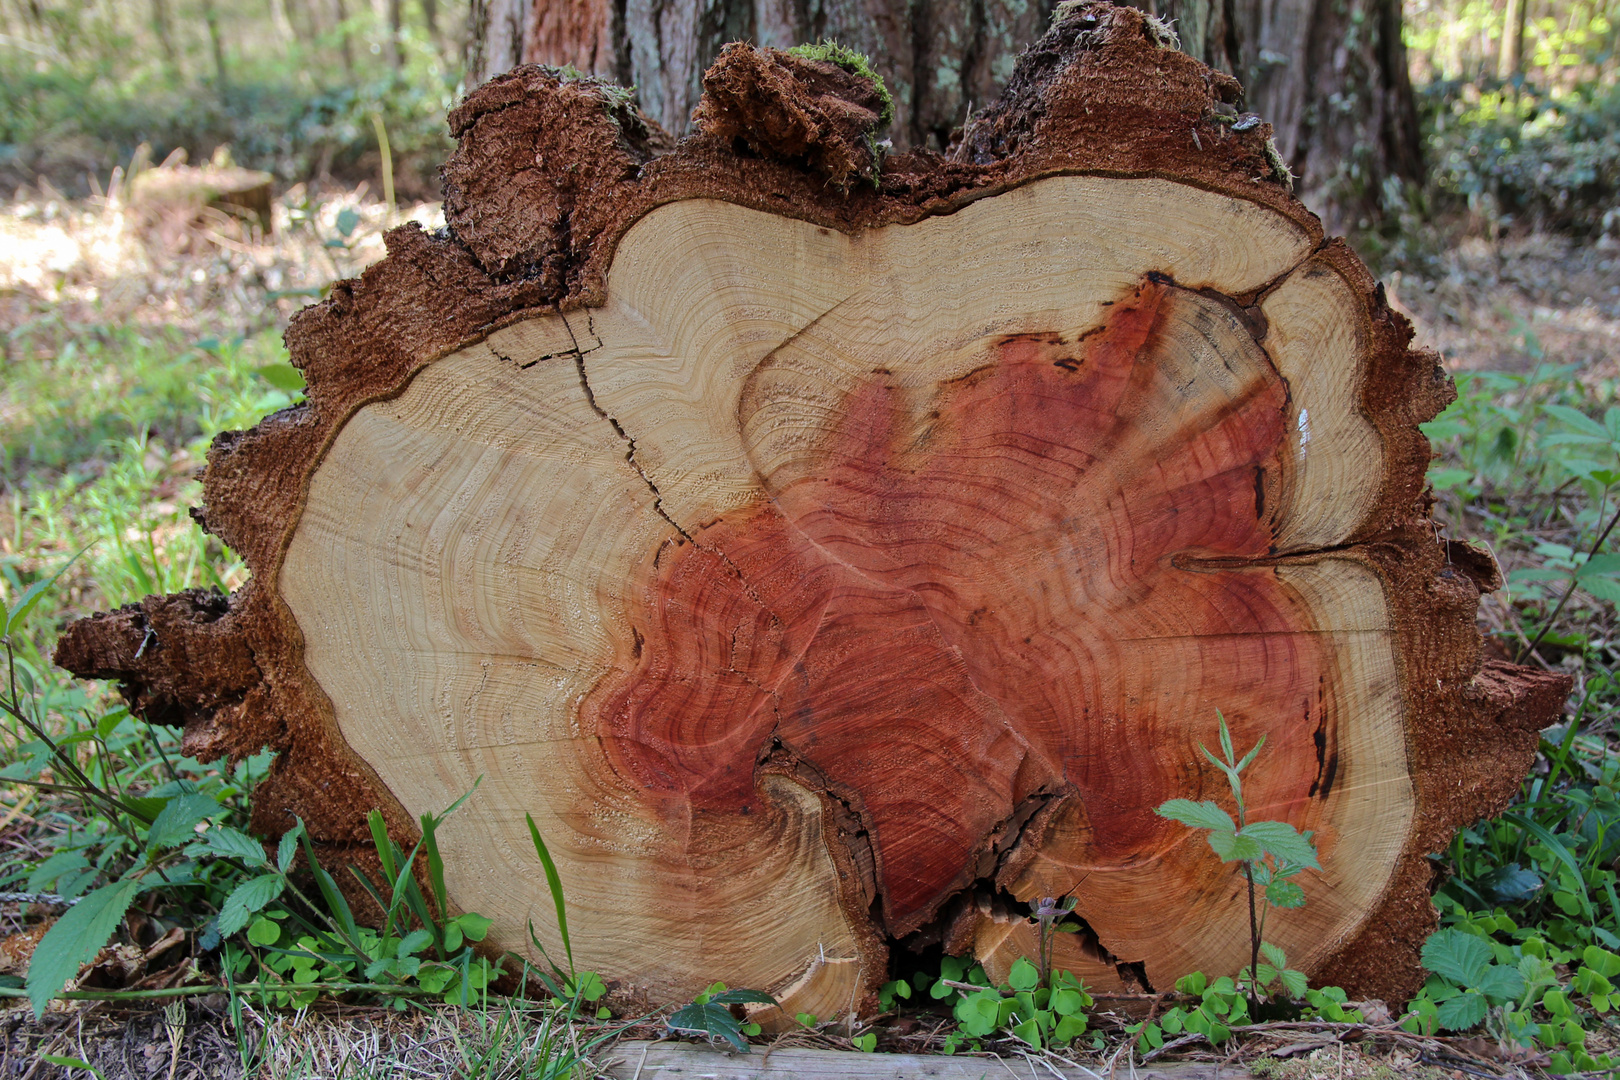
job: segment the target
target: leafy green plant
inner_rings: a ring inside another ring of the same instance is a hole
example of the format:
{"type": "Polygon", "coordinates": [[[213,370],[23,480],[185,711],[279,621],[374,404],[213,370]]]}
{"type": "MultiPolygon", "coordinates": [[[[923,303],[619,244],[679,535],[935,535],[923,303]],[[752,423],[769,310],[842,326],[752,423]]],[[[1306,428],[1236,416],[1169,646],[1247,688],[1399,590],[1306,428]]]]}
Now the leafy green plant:
{"type": "Polygon", "coordinates": [[[758,1035],[761,1029],[758,1023],[739,1020],[732,1010],[733,1006],[760,1004],[775,1006],[778,1002],[770,995],[756,990],[728,988],[723,982],[716,982],[695,997],[693,1001],[677,1010],[669,1019],[668,1026],[672,1031],[702,1035],[712,1041],[722,1039],[744,1053],[750,1052],[746,1038],[758,1035]]]}
{"type": "Polygon", "coordinates": [[[280,839],[275,860],[270,861],[252,838],[230,830],[208,830],[193,850],[237,859],[256,875],[243,880],[226,898],[213,927],[213,940],[246,930],[246,948],[228,950],[226,962],[234,976],[242,976],[253,962],[288,985],[268,998],[278,1006],[311,1004],[318,994],[305,985],[363,984],[400,1010],[419,993],[439,995],[448,1003],[465,1005],[500,973],[500,966],[473,948],[487,933],[492,921],[473,912],[449,917],[442,861],[436,842],[436,828],[473,793],[467,792],[442,814],[421,816],[422,838],[408,856],[391,840],[379,812],[370,813],[370,828],[385,878],[381,889],[352,866],[351,873],[384,914],[380,929],[360,926],[332,875],[321,867],[301,821],[280,839]],[[319,906],[299,892],[291,874],[300,847],[325,907],[319,906]],[[420,854],[425,857],[434,904],[431,908],[413,872],[420,854]],[[263,910],[289,892],[304,902],[263,910]]]}
{"type": "Polygon", "coordinates": [[[1429,999],[1436,1003],[1435,1019],[1439,1026],[1449,1030],[1467,1029],[1484,1020],[1490,1006],[1502,1006],[1515,1001],[1525,993],[1526,981],[1518,967],[1496,962],[1489,944],[1482,938],[1454,928],[1445,928],[1430,936],[1422,950],[1423,964],[1439,978],[1429,989],[1429,999]]]}
{"type": "Polygon", "coordinates": [[[1422,951],[1423,963],[1432,973],[1421,992],[1410,1004],[1402,1022],[1407,1030],[1426,1035],[1439,1030],[1461,1031],[1481,1025],[1499,1041],[1548,1052],[1550,1073],[1611,1069],[1618,1063],[1611,1055],[1587,1052],[1587,1028],[1616,1006],[1613,978],[1620,975],[1620,954],[1591,945],[1577,953],[1552,946],[1533,932],[1524,933],[1504,916],[1466,917],[1430,936],[1422,951]],[[1511,946],[1492,936],[1505,931],[1521,939],[1511,946]],[[1573,972],[1566,983],[1562,972],[1573,972]]]}
{"type": "Polygon", "coordinates": [[[1620,857],[1620,757],[1607,750],[1601,739],[1581,734],[1581,722],[1594,692],[1590,687],[1575,717],[1560,728],[1550,729],[1540,746],[1548,767],[1543,775],[1533,775],[1526,783],[1521,799],[1499,818],[1463,830],[1453,842],[1446,859],[1451,873],[1435,900],[1454,922],[1469,911],[1487,919],[1493,911],[1529,927],[1557,947],[1577,950],[1589,944],[1620,951],[1620,905],[1614,861],[1620,857]]]}
{"type": "MultiPolygon", "coordinates": [[[[1147,1053],[1161,1048],[1170,1040],[1197,1034],[1214,1046],[1226,1042],[1237,1030],[1252,1021],[1248,1000],[1239,981],[1225,976],[1210,980],[1203,972],[1194,972],[1176,981],[1175,994],[1183,998],[1156,1020],[1142,1020],[1124,1029],[1136,1039],[1138,1049],[1147,1053]]],[[[1270,984],[1266,970],[1275,972],[1273,979],[1292,997],[1303,1000],[1300,1019],[1318,1019],[1334,1023],[1361,1022],[1364,1018],[1360,1010],[1348,1005],[1348,996],[1342,988],[1332,986],[1306,990],[1304,974],[1287,968],[1284,952],[1268,943],[1265,949],[1268,962],[1260,965],[1262,987],[1270,984]]]]}
{"type": "Polygon", "coordinates": [[[1295,909],[1305,904],[1305,892],[1293,878],[1306,869],[1320,869],[1310,832],[1302,834],[1287,822],[1271,821],[1248,822],[1240,773],[1254,761],[1265,742],[1264,735],[1240,760],[1236,758],[1225,716],[1217,710],[1222,758],[1217,758],[1200,743],[1204,756],[1227,777],[1237,812],[1237,821],[1214,801],[1168,800],[1156,809],[1159,815],[1208,833],[1207,840],[1212,850],[1223,862],[1240,864],[1248,887],[1251,963],[1238,977],[1247,986],[1253,1011],[1257,1011],[1261,987],[1279,981],[1292,997],[1299,980],[1281,979],[1282,962],[1264,967],[1260,963],[1266,914],[1270,908],[1295,909]],[[1257,888],[1265,901],[1265,910],[1257,910],[1257,888]],[[1268,969],[1273,977],[1263,978],[1268,969]]]}
{"type": "Polygon", "coordinates": [[[1138,1048],[1146,1053],[1164,1046],[1166,1038],[1191,1033],[1202,1035],[1213,1045],[1219,1045],[1231,1037],[1232,1028],[1250,1021],[1248,1002],[1236,981],[1224,976],[1211,981],[1201,972],[1194,972],[1177,981],[1175,992],[1197,998],[1194,1002],[1173,1007],[1157,1021],[1141,1021],[1126,1028],[1127,1033],[1136,1036],[1138,1048]]]}
{"type": "Polygon", "coordinates": [[[944,1051],[952,1054],[963,1048],[980,1049],[983,1040],[997,1034],[1010,1035],[1037,1049],[1067,1045],[1088,1030],[1087,1011],[1095,1002],[1082,983],[1067,971],[1054,971],[1044,978],[1035,963],[1024,957],[1014,962],[1004,983],[994,987],[981,966],[960,958],[944,957],[938,980],[926,980],[920,975],[916,981],[934,999],[950,1003],[959,1028],[946,1037],[944,1051]]]}

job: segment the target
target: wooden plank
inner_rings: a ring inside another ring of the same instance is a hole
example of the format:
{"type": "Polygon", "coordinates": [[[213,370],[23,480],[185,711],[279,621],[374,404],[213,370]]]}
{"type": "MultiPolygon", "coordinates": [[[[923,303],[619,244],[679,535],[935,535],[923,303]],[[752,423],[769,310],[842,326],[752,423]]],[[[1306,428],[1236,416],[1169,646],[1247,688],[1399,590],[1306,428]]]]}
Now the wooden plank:
{"type": "Polygon", "coordinates": [[[1243,1080],[1253,1075],[1243,1066],[1196,1063],[1130,1065],[1121,1060],[1110,1075],[1107,1069],[1090,1070],[1037,1063],[1021,1058],[956,1055],[871,1054],[793,1047],[739,1054],[696,1044],[630,1041],[618,1045],[603,1063],[603,1074],[618,1080],[997,1080],[1096,1080],[1100,1077],[1112,1080],[1243,1080]]]}

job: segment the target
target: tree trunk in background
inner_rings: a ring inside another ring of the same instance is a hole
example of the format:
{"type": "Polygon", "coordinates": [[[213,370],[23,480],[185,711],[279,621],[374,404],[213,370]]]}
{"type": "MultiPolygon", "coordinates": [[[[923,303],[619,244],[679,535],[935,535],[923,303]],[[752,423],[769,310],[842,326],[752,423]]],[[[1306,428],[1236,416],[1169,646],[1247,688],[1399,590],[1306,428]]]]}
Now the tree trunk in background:
{"type": "Polygon", "coordinates": [[[350,33],[348,23],[349,14],[345,0],[333,0],[333,9],[339,35],[342,58],[346,72],[352,81],[355,68],[350,33]]]}
{"type": "Polygon", "coordinates": [[[178,80],[180,76],[180,69],[178,57],[173,41],[171,22],[167,6],[167,0],[151,0],[151,21],[155,35],[159,41],[170,77],[178,80]]]}
{"type": "MultiPolygon", "coordinates": [[[[1001,92],[1018,51],[1045,32],[1054,0],[644,0],[473,0],[468,55],[468,87],[525,62],[567,66],[637,87],[641,107],[669,131],[687,134],[703,71],[730,40],[782,48],[830,37],[867,54],[894,94],[896,112],[890,136],[896,147],[945,147],[972,107],[981,108],[1001,92]]],[[[1276,147],[1301,179],[1308,203],[1326,212],[1334,228],[1350,225],[1363,209],[1375,208],[1388,177],[1422,178],[1421,144],[1401,33],[1400,0],[1142,0],[1137,6],[1173,22],[1185,52],[1244,82],[1248,107],[1276,126],[1276,147]]]]}
{"type": "Polygon", "coordinates": [[[421,0],[421,8],[423,19],[429,39],[442,58],[446,54],[445,42],[441,36],[438,18],[438,0],[421,0]]]}
{"type": "Polygon", "coordinates": [[[1421,139],[1402,36],[1400,0],[1143,0],[1137,5],[1173,22],[1185,52],[1237,78],[1245,85],[1244,106],[1274,125],[1276,148],[1295,172],[1306,202],[1328,218],[1330,229],[1350,227],[1361,213],[1378,208],[1385,182],[1393,177],[1419,182],[1423,176],[1421,139]]]}
{"type": "Polygon", "coordinates": [[[386,46],[386,54],[390,67],[397,71],[402,65],[402,44],[401,40],[403,19],[402,0],[386,0],[386,22],[388,32],[386,46]]]}
{"type": "Polygon", "coordinates": [[[1522,45],[1526,20],[1527,6],[1526,0],[1507,0],[1503,21],[1503,31],[1498,59],[1497,76],[1505,82],[1519,73],[1522,63],[1522,45]]]}
{"type": "Polygon", "coordinates": [[[981,109],[1001,92],[1019,52],[1046,31],[1055,0],[909,0],[627,0],[621,5],[601,0],[473,0],[467,66],[469,87],[525,62],[567,66],[637,87],[640,106],[671,133],[686,134],[700,93],[700,76],[726,42],[738,40],[780,48],[829,38],[866,53],[894,96],[895,118],[888,134],[897,147],[930,146],[942,150],[971,107],[981,109]]]}
{"type": "Polygon", "coordinates": [[[212,0],[205,0],[202,9],[210,41],[216,76],[216,90],[223,97],[228,85],[227,69],[217,11],[212,0]]]}

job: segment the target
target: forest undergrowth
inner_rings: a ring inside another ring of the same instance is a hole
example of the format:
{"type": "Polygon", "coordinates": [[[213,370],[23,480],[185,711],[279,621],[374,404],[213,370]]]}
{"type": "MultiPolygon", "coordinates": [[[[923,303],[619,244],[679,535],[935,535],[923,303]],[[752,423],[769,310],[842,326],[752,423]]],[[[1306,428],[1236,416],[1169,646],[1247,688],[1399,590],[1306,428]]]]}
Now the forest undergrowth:
{"type": "MultiPolygon", "coordinates": [[[[444,921],[442,904],[397,882],[398,934],[349,926],[329,898],[242,900],[243,882],[285,875],[296,853],[235,850],[266,755],[232,766],[186,759],[176,730],[131,718],[112,687],[74,682],[49,664],[49,649],[66,621],[156,592],[241,585],[243,564],[188,518],[209,438],[294,402],[302,385],[279,340],[290,314],[382,254],[381,230],[394,220],[440,224],[432,204],[394,213],[366,191],[294,187],[279,197],[269,237],[209,222],[179,256],[147,241],[118,198],[20,200],[0,211],[0,607],[19,682],[7,692],[40,731],[9,715],[0,726],[0,997],[0,1075],[123,1077],[572,1076],[571,1057],[608,1033],[665,1036],[669,1018],[601,1015],[585,957],[529,985],[533,1003],[504,998],[516,984],[451,970],[481,930],[444,921]],[[36,1021],[23,989],[30,948],[76,905],[126,880],[133,900],[74,985],[123,1000],[55,1000],[36,1021]],[[350,936],[353,953],[303,945],[350,936]]],[[[1620,246],[1530,232],[1483,240],[1437,230],[1427,251],[1386,270],[1391,297],[1418,322],[1418,343],[1441,347],[1458,382],[1459,402],[1432,423],[1437,529],[1490,547],[1508,580],[1481,608],[1490,652],[1572,672],[1576,689],[1513,809],[1433,855],[1444,928],[1425,955],[1434,974],[1415,1002],[1356,1003],[1325,997],[1306,1008],[1317,1031],[1248,1021],[1226,971],[1187,984],[1146,1017],[1087,1003],[1087,1023],[1069,1023],[1063,1055],[1092,1069],[1169,1051],[1214,1060],[1264,1059],[1271,1075],[1310,1075],[1318,1058],[1349,1076],[1571,1073],[1601,1069],[1620,1042],[1620,921],[1615,869],[1620,865],[1620,423],[1620,246]]],[[[941,970],[894,972],[882,1015],[864,1028],[802,1016],[798,1045],[902,1051],[973,1050],[962,1001],[994,1002],[970,967],[948,959],[941,970]]],[[[977,1046],[1013,1056],[1051,1050],[993,1017],[977,1046]]],[[[708,1014],[726,1013],[722,987],[708,1014]]]]}

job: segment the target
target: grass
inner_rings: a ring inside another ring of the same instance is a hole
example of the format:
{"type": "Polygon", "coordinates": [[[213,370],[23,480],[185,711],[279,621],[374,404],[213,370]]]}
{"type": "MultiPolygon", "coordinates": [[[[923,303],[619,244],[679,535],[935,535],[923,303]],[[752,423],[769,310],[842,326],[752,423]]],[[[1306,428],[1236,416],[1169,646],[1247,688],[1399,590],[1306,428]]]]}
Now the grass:
{"type": "MultiPolygon", "coordinates": [[[[272,239],[196,243],[173,255],[149,245],[115,198],[14,202],[1,213],[0,298],[0,605],[10,608],[32,584],[68,568],[12,636],[19,666],[52,738],[71,742],[85,777],[132,800],[195,791],[214,798],[216,826],[245,828],[250,787],[269,765],[268,754],[231,769],[183,757],[179,730],[129,719],[111,688],[65,680],[48,663],[48,648],[66,620],[155,592],[241,585],[246,571],[233,553],[195,528],[187,515],[210,437],[292,403],[300,385],[278,337],[292,311],[379,255],[387,208],[362,192],[321,192],[299,187],[281,197],[272,239]]],[[[1568,311],[1512,281],[1515,248],[1502,244],[1491,317],[1512,330],[1504,371],[1459,370],[1460,402],[1428,428],[1441,454],[1432,473],[1445,533],[1489,545],[1508,572],[1509,585],[1481,609],[1491,652],[1570,669],[1578,682],[1567,723],[1548,732],[1537,767],[1509,815],[1466,831],[1435,859],[1447,927],[1488,942],[1495,965],[1547,965],[1552,977],[1522,1009],[1496,1003],[1480,1031],[1566,1055],[1568,1067],[1615,1045],[1614,1020],[1584,949],[1620,949],[1614,862],[1620,854],[1620,629],[1614,605],[1620,530],[1605,532],[1620,502],[1620,417],[1613,378],[1596,365],[1559,365],[1540,337],[1568,311]]],[[[254,995],[185,984],[197,967],[183,948],[140,961],[131,980],[191,993],[167,1027],[160,1009],[118,1025],[102,1019],[110,1006],[57,1005],[40,1026],[8,1029],[4,1050],[82,1057],[110,1070],[139,1028],[142,1042],[174,1054],[208,1076],[564,1076],[603,1028],[601,1020],[571,1021],[548,1008],[491,999],[483,1007],[373,1008],[358,994],[322,994],[301,1010],[276,1010],[254,995]]],[[[137,863],[155,825],[129,823],[69,791],[17,782],[39,759],[39,740],[11,723],[0,734],[0,890],[82,896],[137,863]]],[[[152,893],[126,925],[132,943],[150,949],[172,930],[189,942],[214,914],[201,887],[152,893]]],[[[810,1045],[938,1050],[950,1030],[913,1001],[895,1009],[923,1026],[855,1031],[818,1022],[797,1037],[810,1045]]],[[[1430,266],[1399,279],[1397,296],[1437,296],[1452,286],[1430,266]]],[[[1091,1032],[1111,1039],[1084,1054],[1117,1054],[1126,1019],[1095,1017],[1091,1032]]],[[[38,923],[39,909],[0,903],[0,936],[38,923]]],[[[1434,1012],[1465,989],[1440,981],[1425,991],[1434,1012]]],[[[1258,1028],[1241,1036],[1253,1050],[1282,1044],[1258,1028]]],[[[0,969],[0,990],[16,994],[14,973],[0,969]]]]}

